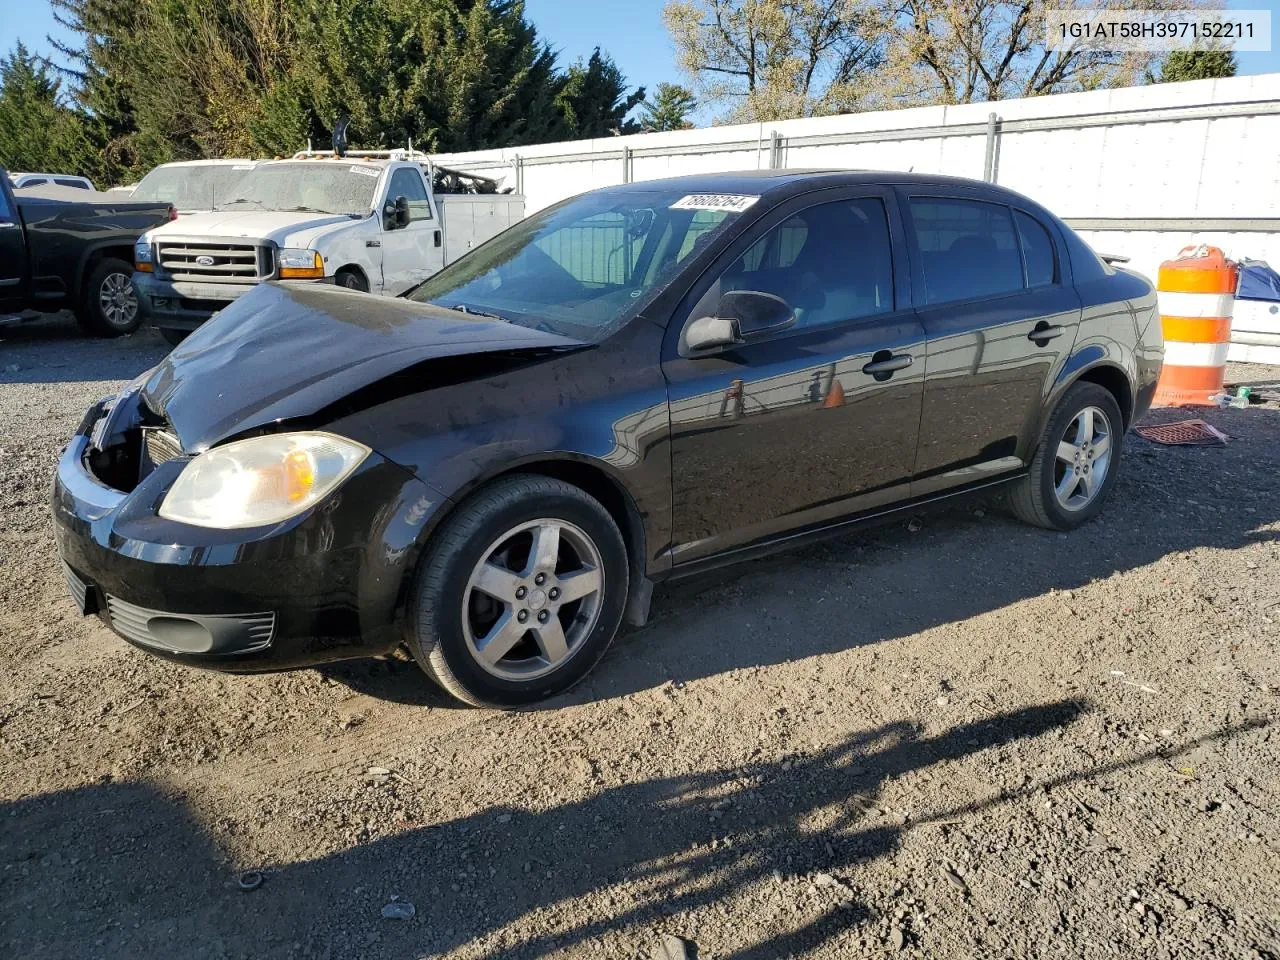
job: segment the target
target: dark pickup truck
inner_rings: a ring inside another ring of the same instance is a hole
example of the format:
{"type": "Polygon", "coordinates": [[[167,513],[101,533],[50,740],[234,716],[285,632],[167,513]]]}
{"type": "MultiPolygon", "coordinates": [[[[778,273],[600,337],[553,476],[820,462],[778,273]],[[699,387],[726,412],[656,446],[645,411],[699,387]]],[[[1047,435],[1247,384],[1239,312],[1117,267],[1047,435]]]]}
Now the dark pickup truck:
{"type": "Polygon", "coordinates": [[[48,313],[70,308],[84,331],[108,338],[133,332],[142,322],[131,283],[133,246],[139,234],[176,216],[169,203],[117,200],[83,190],[51,186],[12,191],[6,172],[0,168],[0,322],[27,309],[48,313]]]}

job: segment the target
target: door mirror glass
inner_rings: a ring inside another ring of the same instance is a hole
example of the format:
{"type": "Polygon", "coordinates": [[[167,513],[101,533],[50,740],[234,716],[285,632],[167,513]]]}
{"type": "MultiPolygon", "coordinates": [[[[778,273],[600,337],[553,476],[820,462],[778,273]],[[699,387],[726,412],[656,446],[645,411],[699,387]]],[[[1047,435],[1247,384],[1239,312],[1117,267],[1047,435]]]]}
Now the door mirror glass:
{"type": "Polygon", "coordinates": [[[796,322],[795,312],[783,298],[773,294],[752,290],[735,290],[722,295],[717,308],[717,317],[735,319],[739,334],[744,340],[748,340],[787,329],[796,322]]]}
{"type": "Polygon", "coordinates": [[[389,230],[406,227],[412,218],[408,198],[402,195],[397,197],[392,201],[387,203],[384,207],[384,227],[389,230]]]}

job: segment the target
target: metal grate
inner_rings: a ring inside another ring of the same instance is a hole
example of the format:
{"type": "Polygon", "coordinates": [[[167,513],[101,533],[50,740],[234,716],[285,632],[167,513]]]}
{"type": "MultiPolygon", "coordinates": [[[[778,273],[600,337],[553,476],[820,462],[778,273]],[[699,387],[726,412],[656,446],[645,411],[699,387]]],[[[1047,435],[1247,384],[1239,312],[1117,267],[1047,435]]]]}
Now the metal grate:
{"type": "Polygon", "coordinates": [[[1228,436],[1200,419],[1192,419],[1161,424],[1143,425],[1135,427],[1135,431],[1147,440],[1166,445],[1222,445],[1227,442],[1228,436]]]}
{"type": "Polygon", "coordinates": [[[250,244],[176,241],[157,243],[157,259],[162,269],[176,280],[197,280],[209,282],[241,282],[262,279],[271,275],[274,265],[270,247],[250,244]]]}

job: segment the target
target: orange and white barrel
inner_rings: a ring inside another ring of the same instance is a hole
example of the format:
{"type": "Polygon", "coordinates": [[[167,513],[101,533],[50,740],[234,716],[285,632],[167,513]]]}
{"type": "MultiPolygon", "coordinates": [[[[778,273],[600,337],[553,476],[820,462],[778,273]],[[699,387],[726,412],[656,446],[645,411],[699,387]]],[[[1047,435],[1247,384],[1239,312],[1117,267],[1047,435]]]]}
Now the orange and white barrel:
{"type": "Polygon", "coordinates": [[[1231,333],[1232,316],[1239,269],[1219,248],[1203,245],[1183,248],[1176,258],[1160,264],[1157,284],[1158,300],[1165,346],[1164,364],[1154,401],[1155,406],[1212,405],[1211,395],[1222,392],[1231,333]]]}

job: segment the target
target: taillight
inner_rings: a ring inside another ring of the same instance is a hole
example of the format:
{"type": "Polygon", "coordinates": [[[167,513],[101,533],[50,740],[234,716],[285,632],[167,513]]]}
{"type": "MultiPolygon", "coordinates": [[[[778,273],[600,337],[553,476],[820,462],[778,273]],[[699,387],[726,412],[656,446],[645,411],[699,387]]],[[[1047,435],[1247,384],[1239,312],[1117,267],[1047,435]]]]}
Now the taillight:
{"type": "Polygon", "coordinates": [[[178,212],[174,206],[170,204],[168,212],[168,221],[176,221],[178,218],[178,212]]]}

